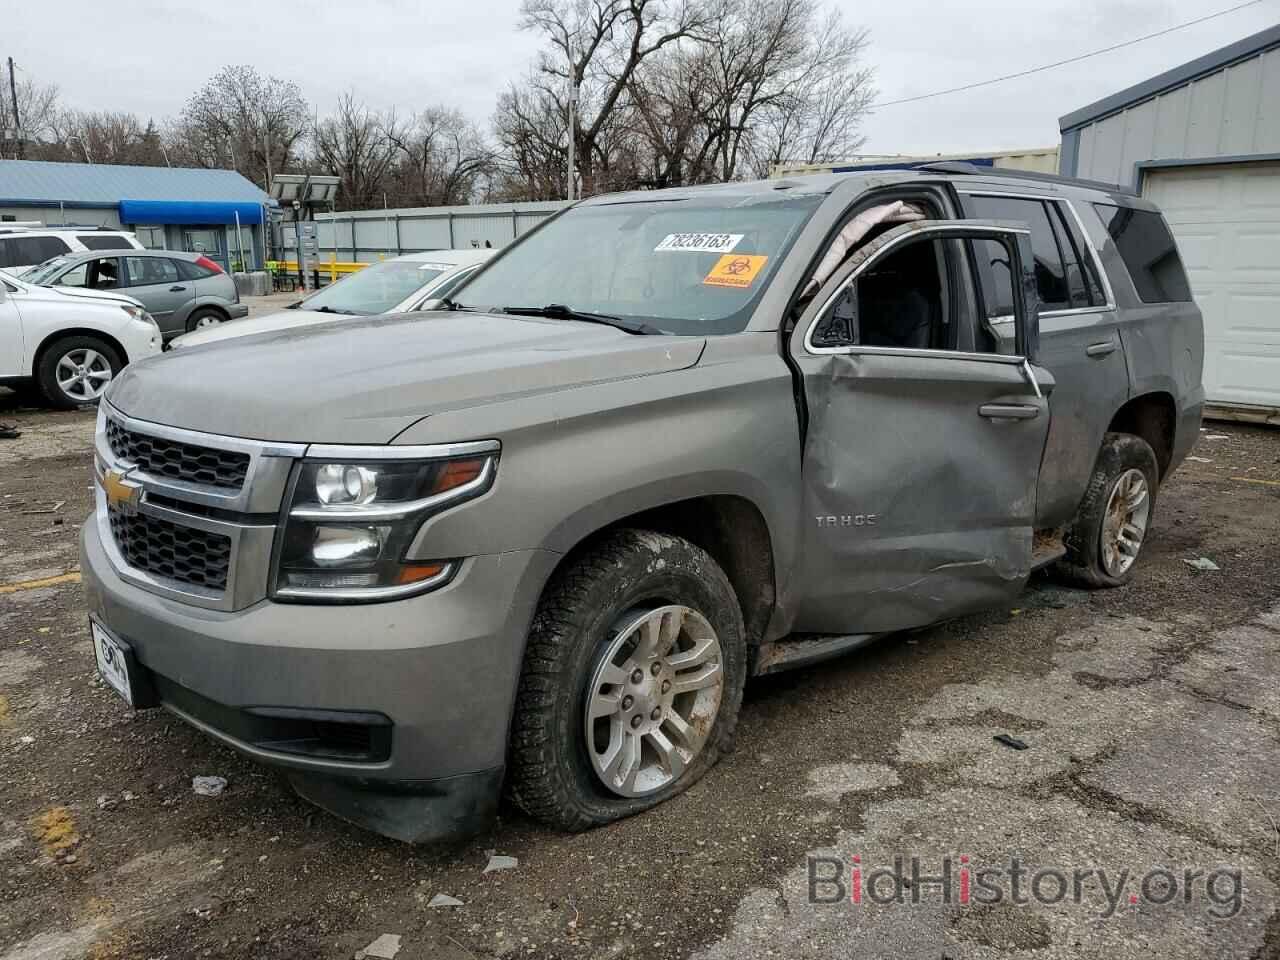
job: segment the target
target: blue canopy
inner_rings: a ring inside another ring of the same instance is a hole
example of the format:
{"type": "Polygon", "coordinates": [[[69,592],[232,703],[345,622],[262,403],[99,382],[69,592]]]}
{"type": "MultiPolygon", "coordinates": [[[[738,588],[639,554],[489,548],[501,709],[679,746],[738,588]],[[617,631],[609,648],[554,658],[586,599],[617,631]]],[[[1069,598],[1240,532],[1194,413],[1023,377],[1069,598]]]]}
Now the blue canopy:
{"type": "Polygon", "coordinates": [[[147,200],[121,200],[119,204],[121,222],[125,224],[235,224],[237,212],[241,225],[260,224],[263,218],[263,209],[260,203],[248,201],[169,201],[147,200]]]}

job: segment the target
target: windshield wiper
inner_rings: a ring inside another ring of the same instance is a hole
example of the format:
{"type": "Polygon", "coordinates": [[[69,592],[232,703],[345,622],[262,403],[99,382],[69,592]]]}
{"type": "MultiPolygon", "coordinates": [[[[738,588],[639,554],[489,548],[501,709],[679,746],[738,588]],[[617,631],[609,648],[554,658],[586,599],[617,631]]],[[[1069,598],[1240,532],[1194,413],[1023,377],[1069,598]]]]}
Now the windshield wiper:
{"type": "Polygon", "coordinates": [[[632,321],[611,315],[575,310],[563,304],[550,304],[543,307],[506,306],[502,311],[508,314],[575,320],[607,325],[631,334],[640,335],[662,335],[663,331],[647,323],[632,321]]]}
{"type": "Polygon", "coordinates": [[[478,308],[464,305],[447,297],[439,298],[445,309],[451,312],[476,312],[478,308]]]}
{"type": "Polygon", "coordinates": [[[313,309],[317,312],[334,314],[349,315],[363,315],[351,310],[341,310],[333,308],[327,305],[324,305],[313,309]]]}

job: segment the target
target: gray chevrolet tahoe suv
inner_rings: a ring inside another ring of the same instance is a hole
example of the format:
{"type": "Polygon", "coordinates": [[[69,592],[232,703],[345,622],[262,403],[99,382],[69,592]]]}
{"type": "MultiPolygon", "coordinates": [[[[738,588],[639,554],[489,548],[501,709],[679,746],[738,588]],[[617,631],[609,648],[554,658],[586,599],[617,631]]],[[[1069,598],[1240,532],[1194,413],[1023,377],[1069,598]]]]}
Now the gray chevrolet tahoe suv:
{"type": "Polygon", "coordinates": [[[1168,227],[1150,202],[1097,184],[945,166],[597,197],[566,210],[500,253],[438,312],[242,337],[136,363],[115,379],[100,409],[96,438],[97,511],[82,528],[82,567],[100,673],[137,708],[159,704],[226,744],[287,771],[297,792],[336,814],[389,836],[417,842],[479,830],[493,817],[502,787],[529,814],[577,831],[650,808],[695,783],[731,745],[746,678],[830,657],[875,637],[1012,601],[1038,566],[1092,587],[1126,583],[1150,529],[1158,486],[1194,444],[1201,415],[1202,323],[1168,227]]]}

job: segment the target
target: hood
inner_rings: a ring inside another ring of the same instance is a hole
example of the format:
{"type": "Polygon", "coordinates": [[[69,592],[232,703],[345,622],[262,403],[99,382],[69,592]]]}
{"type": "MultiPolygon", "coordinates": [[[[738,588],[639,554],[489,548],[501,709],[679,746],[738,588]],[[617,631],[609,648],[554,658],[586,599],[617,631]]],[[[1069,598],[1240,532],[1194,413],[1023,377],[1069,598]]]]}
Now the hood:
{"type": "Polygon", "coordinates": [[[131,364],[113,380],[107,396],[110,403],[132,417],[211,433],[285,442],[386,443],[418,420],[433,413],[583,385],[683,369],[696,364],[706,341],[701,338],[633,335],[605,326],[574,321],[484,314],[436,312],[361,318],[232,338],[170,352],[131,364]]]}
{"type": "Polygon", "coordinates": [[[56,302],[62,298],[85,299],[103,302],[120,303],[138,307],[145,307],[140,301],[127,295],[101,290],[91,290],[73,287],[47,287],[26,283],[27,299],[39,299],[56,302]]]}
{"type": "Polygon", "coordinates": [[[342,321],[358,321],[364,317],[301,309],[290,309],[204,328],[178,337],[170,344],[171,348],[193,346],[247,335],[294,328],[319,323],[342,321]]]}

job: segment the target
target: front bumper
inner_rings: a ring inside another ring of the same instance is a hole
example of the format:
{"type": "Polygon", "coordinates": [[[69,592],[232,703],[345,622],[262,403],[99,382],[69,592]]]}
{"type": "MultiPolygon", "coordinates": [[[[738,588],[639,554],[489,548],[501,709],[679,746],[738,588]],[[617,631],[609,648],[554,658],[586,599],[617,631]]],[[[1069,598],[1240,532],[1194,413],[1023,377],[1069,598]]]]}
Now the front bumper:
{"type": "Polygon", "coordinates": [[[508,725],[528,627],[539,592],[558,557],[546,551],[525,551],[470,558],[451,583],[435,592],[395,602],[349,606],[280,604],[265,600],[238,611],[209,610],[157,595],[120,579],[103,549],[99,525],[91,520],[81,528],[81,570],[89,609],[105,626],[131,646],[141,667],[156,678],[154,685],[162,705],[224,743],[260,761],[287,769],[297,791],[317,804],[368,829],[408,841],[430,840],[481,830],[495,810],[505,756],[508,725]],[[302,754],[279,748],[279,740],[257,739],[248,717],[317,715],[331,717],[380,715],[390,722],[390,744],[382,759],[368,760],[302,754]]]}

